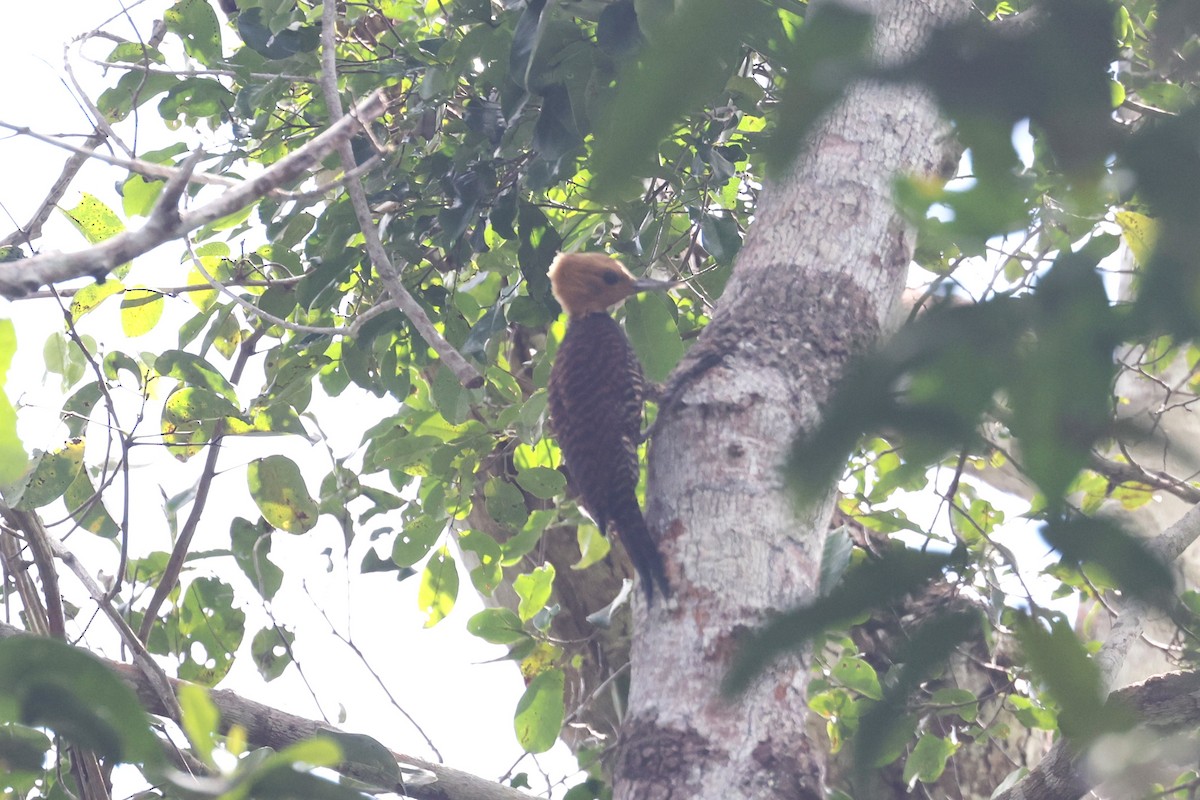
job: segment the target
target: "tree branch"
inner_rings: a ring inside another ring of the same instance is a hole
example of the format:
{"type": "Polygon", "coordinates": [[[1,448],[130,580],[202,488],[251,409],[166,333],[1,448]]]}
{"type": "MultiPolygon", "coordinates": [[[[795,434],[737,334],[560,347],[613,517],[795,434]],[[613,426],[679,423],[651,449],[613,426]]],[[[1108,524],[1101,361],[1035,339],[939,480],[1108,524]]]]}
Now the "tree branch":
{"type": "Polygon", "coordinates": [[[353,113],[341,118],[322,133],[257,176],[234,187],[214,200],[193,210],[181,213],[176,208],[166,209],[170,193],[165,190],[149,220],[141,229],[122,233],[86,250],[69,253],[49,253],[13,262],[0,263],[0,295],[10,298],[20,297],[45,285],[90,275],[101,279],[121,264],[191,230],[224,217],[263,197],[272,191],[302,177],[342,143],[347,144],[359,127],[382,114],[387,106],[381,91],[375,91],[357,106],[353,113]]]}
{"type": "MultiPolygon", "coordinates": [[[[163,574],[146,609],[138,634],[140,641],[147,642],[159,610],[177,583],[189,550],[191,541],[202,517],[216,472],[217,461],[225,426],[222,420],[215,424],[209,447],[188,518],[182,527],[163,574]]],[[[261,328],[242,343],[231,376],[231,383],[236,385],[247,362],[263,332],[261,328]]]]}
{"type": "Polygon", "coordinates": [[[1107,458],[1093,451],[1090,455],[1089,462],[1090,469],[1118,483],[1140,483],[1155,489],[1163,490],[1189,503],[1200,503],[1200,489],[1165,472],[1151,471],[1131,462],[1121,462],[1107,458]]]}
{"type": "MultiPolygon", "coordinates": [[[[346,181],[346,188],[365,241],[367,252],[375,269],[383,281],[390,295],[420,335],[438,354],[443,363],[466,388],[477,388],[483,385],[483,377],[439,332],[424,310],[403,285],[395,268],[384,249],[360,180],[356,179],[346,181]]],[[[333,3],[324,4],[322,35],[322,75],[320,84],[331,118],[341,123],[343,111],[337,84],[336,57],[337,5],[333,3]]],[[[349,174],[356,166],[352,145],[348,138],[337,143],[344,170],[349,174]]]]}
{"type": "MultiPolygon", "coordinates": [[[[1158,675],[1116,691],[1111,695],[1133,711],[1142,723],[1156,732],[1165,734],[1173,731],[1196,726],[1200,721],[1200,672],[1190,671],[1158,675]]],[[[996,796],[995,800],[1077,800],[1097,784],[1097,780],[1086,773],[1086,756],[1073,753],[1059,741],[1034,769],[1013,787],[996,796]]]]}
{"type": "MultiPolygon", "coordinates": [[[[71,146],[73,153],[67,160],[47,195],[27,223],[0,240],[0,248],[20,244],[28,244],[40,237],[43,224],[47,221],[76,175],[89,158],[95,156],[95,150],[107,137],[97,128],[85,141],[84,145],[77,147],[71,146]]],[[[0,121],[0,127],[12,127],[0,121]]]]}
{"type": "Polygon", "coordinates": [[[264,311],[230,290],[228,286],[209,273],[195,252],[190,239],[185,237],[185,242],[190,256],[196,269],[211,287],[228,297],[248,314],[265,322],[296,333],[312,333],[324,335],[356,337],[358,332],[366,322],[383,313],[398,308],[398,304],[392,299],[375,305],[355,317],[350,326],[313,326],[292,322],[264,311]]]}
{"type": "Polygon", "coordinates": [[[9,525],[25,534],[26,542],[40,576],[48,626],[48,635],[52,638],[65,641],[65,617],[59,585],[47,531],[35,513],[11,508],[6,505],[0,505],[0,514],[9,525]]]}
{"type": "MultiPolygon", "coordinates": [[[[1014,786],[997,796],[996,800],[1074,800],[1087,792],[1093,784],[1084,773],[1079,757],[1061,738],[1032,771],[1014,786]]],[[[1149,610],[1142,602],[1130,600],[1127,604],[1095,657],[1105,684],[1109,685],[1120,670],[1132,644],[1141,634],[1149,610]]],[[[1173,561],[1200,536],[1200,505],[1193,507],[1178,520],[1148,543],[1149,551],[1167,563],[1173,561]]],[[[1112,692],[1110,696],[1124,698],[1139,687],[1154,684],[1172,675],[1156,677],[1112,692]]],[[[1198,684],[1194,687],[1179,690],[1185,692],[1200,691],[1200,678],[1197,673],[1177,673],[1192,676],[1198,684]]],[[[1178,702],[1183,703],[1185,698],[1179,697],[1178,702]]],[[[1200,709],[1193,710],[1200,716],[1200,709]]],[[[1144,711],[1135,705],[1135,710],[1144,711]]]]}
{"type": "MultiPolygon", "coordinates": [[[[268,746],[278,750],[296,742],[323,733],[339,733],[338,728],[284,712],[245,698],[232,691],[216,689],[210,692],[211,699],[220,711],[222,732],[237,724],[245,730],[248,742],[257,747],[268,746]]],[[[412,775],[432,774],[436,780],[424,784],[418,779],[384,788],[415,800],[528,800],[530,796],[519,791],[465,772],[403,754],[392,752],[398,763],[412,775]]],[[[140,701],[149,713],[165,717],[170,716],[146,676],[133,666],[101,658],[104,664],[115,672],[135,690],[140,701]]],[[[350,761],[341,765],[340,771],[349,777],[369,783],[376,783],[379,779],[369,764],[350,761]]],[[[28,633],[15,627],[0,622],[0,640],[28,633]]],[[[184,681],[169,679],[176,693],[184,681]]]]}

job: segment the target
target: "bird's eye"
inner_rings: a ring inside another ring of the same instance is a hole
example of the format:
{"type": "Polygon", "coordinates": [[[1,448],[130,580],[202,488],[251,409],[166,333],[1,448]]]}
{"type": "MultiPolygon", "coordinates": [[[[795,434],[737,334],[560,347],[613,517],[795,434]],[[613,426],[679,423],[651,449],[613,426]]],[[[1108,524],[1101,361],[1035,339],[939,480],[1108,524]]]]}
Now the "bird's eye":
{"type": "Polygon", "coordinates": [[[617,273],[612,271],[605,271],[603,274],[603,281],[610,286],[616,285],[620,279],[617,273]]]}

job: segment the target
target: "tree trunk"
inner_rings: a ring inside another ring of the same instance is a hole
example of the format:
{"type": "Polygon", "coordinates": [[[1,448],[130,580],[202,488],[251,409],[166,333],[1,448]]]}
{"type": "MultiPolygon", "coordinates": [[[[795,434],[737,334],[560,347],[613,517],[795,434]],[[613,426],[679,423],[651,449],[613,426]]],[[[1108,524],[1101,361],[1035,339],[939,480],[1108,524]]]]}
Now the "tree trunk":
{"type": "MultiPolygon", "coordinates": [[[[648,521],[666,555],[675,594],[670,604],[637,605],[630,704],[617,771],[616,798],[823,798],[824,743],[805,736],[805,697],[811,657],[799,653],[774,665],[740,698],[725,700],[718,691],[741,631],[759,625],[768,613],[802,604],[815,595],[823,543],[835,495],[799,512],[785,491],[780,469],[796,436],[812,426],[849,361],[891,328],[915,241],[892,204],[891,179],[898,173],[944,174],[955,153],[932,100],[916,87],[865,85],[853,89],[818,128],[805,152],[786,174],[764,187],[757,218],[714,319],[679,369],[678,401],[662,412],[649,457],[648,521]]],[[[885,62],[915,51],[930,29],[968,13],[967,0],[877,0],[876,53],[885,62]]]]}

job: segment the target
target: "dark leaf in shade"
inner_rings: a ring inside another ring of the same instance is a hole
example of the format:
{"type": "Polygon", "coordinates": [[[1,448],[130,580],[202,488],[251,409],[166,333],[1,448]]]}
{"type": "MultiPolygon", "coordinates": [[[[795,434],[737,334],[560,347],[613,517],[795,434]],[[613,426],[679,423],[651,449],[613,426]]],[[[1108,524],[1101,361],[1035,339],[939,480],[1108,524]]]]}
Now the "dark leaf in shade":
{"type": "Polygon", "coordinates": [[[1169,567],[1148,550],[1144,542],[1123,530],[1116,521],[1102,517],[1075,517],[1068,519],[1057,519],[1046,523],[1041,532],[1046,541],[1060,553],[1064,560],[1076,566],[1091,563],[1103,568],[1120,589],[1151,604],[1164,608],[1168,606],[1173,595],[1174,579],[1169,567]]]}
{"type": "Polygon", "coordinates": [[[923,682],[935,676],[956,648],[978,633],[981,616],[973,611],[959,611],[938,616],[926,622],[915,632],[896,656],[896,664],[889,673],[883,700],[872,706],[861,718],[854,742],[855,766],[860,771],[888,762],[893,754],[887,744],[898,738],[906,743],[912,727],[906,704],[908,697],[923,682]]]}
{"type": "Polygon", "coordinates": [[[848,623],[860,616],[916,590],[962,560],[963,553],[957,550],[944,555],[904,549],[889,553],[879,559],[864,562],[847,571],[841,583],[826,595],[803,607],[779,615],[745,637],[723,684],[723,691],[729,695],[741,692],[772,660],[786,651],[800,648],[830,628],[848,623]]]}

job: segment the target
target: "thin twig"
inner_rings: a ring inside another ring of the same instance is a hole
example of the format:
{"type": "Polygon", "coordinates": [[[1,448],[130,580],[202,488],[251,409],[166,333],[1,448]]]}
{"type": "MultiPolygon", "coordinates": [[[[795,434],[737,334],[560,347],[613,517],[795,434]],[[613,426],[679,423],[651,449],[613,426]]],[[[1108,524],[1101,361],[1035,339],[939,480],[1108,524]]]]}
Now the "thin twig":
{"type": "Polygon", "coordinates": [[[269,323],[297,333],[308,333],[355,338],[358,332],[366,322],[381,314],[398,308],[398,304],[392,299],[374,306],[359,314],[349,326],[313,326],[291,322],[261,309],[230,290],[227,286],[209,273],[195,252],[189,236],[184,238],[189,253],[198,272],[217,290],[228,297],[250,314],[269,323]]]}
{"type": "MultiPolygon", "coordinates": [[[[224,430],[223,421],[218,421],[215,425],[206,458],[192,503],[192,508],[181,530],[161,579],[155,589],[138,632],[138,637],[143,643],[147,641],[159,610],[177,583],[189,550],[191,541],[202,517],[216,471],[216,465],[224,430]]],[[[242,343],[230,379],[231,384],[236,384],[264,331],[256,331],[242,343]]]]}
{"type": "Polygon", "coordinates": [[[65,615],[57,573],[54,566],[52,552],[49,542],[50,536],[35,513],[12,508],[6,505],[0,505],[0,513],[9,525],[25,534],[26,542],[41,579],[42,594],[45,605],[49,636],[65,641],[65,615]]]}
{"type": "Polygon", "coordinates": [[[382,92],[377,90],[356,107],[354,113],[340,119],[323,132],[258,175],[228,190],[209,203],[183,213],[176,208],[167,209],[164,202],[172,195],[166,188],[144,226],[140,230],[124,232],[82,251],[71,253],[49,253],[13,262],[0,263],[0,294],[9,298],[22,296],[43,286],[88,275],[102,278],[118,266],[170,240],[179,238],[191,230],[227,216],[262,198],[273,190],[303,177],[342,142],[346,142],[363,124],[382,114],[386,107],[382,92]]]}
{"type": "MultiPolygon", "coordinates": [[[[437,353],[445,365],[466,388],[477,388],[483,385],[483,376],[439,332],[424,310],[403,285],[395,268],[383,247],[361,182],[356,179],[346,182],[346,188],[365,241],[367,251],[373,265],[391,296],[416,330],[437,353]]],[[[345,120],[338,88],[336,61],[336,37],[338,14],[336,3],[325,3],[323,11],[322,42],[322,75],[320,84],[334,127],[345,120]]],[[[352,171],[356,165],[352,146],[348,138],[338,143],[344,171],[352,171]]]]}
{"type": "Polygon", "coordinates": [[[181,720],[181,710],[167,674],[156,662],[126,620],[112,604],[110,594],[99,584],[71,551],[59,541],[52,538],[50,542],[54,554],[68,567],[87,590],[94,601],[116,629],[123,643],[132,653],[135,664],[146,678],[173,720],[181,720]]]}
{"type": "MultiPolygon", "coordinates": [[[[79,148],[72,147],[73,153],[64,164],[62,170],[47,194],[27,223],[0,240],[0,248],[20,244],[29,245],[40,237],[43,225],[49,218],[79,171],[88,160],[96,155],[94,151],[107,137],[97,128],[79,148]]],[[[8,127],[1,122],[0,126],[8,127]]]]}
{"type": "Polygon", "coordinates": [[[325,620],[332,634],[351,650],[387,697],[392,706],[405,718],[424,739],[426,743],[437,759],[438,763],[445,763],[442,754],[422,727],[400,704],[384,681],[371,666],[365,655],[349,635],[342,635],[329,617],[324,607],[314,599],[306,583],[304,583],[303,588],[315,607],[325,620]]]}

